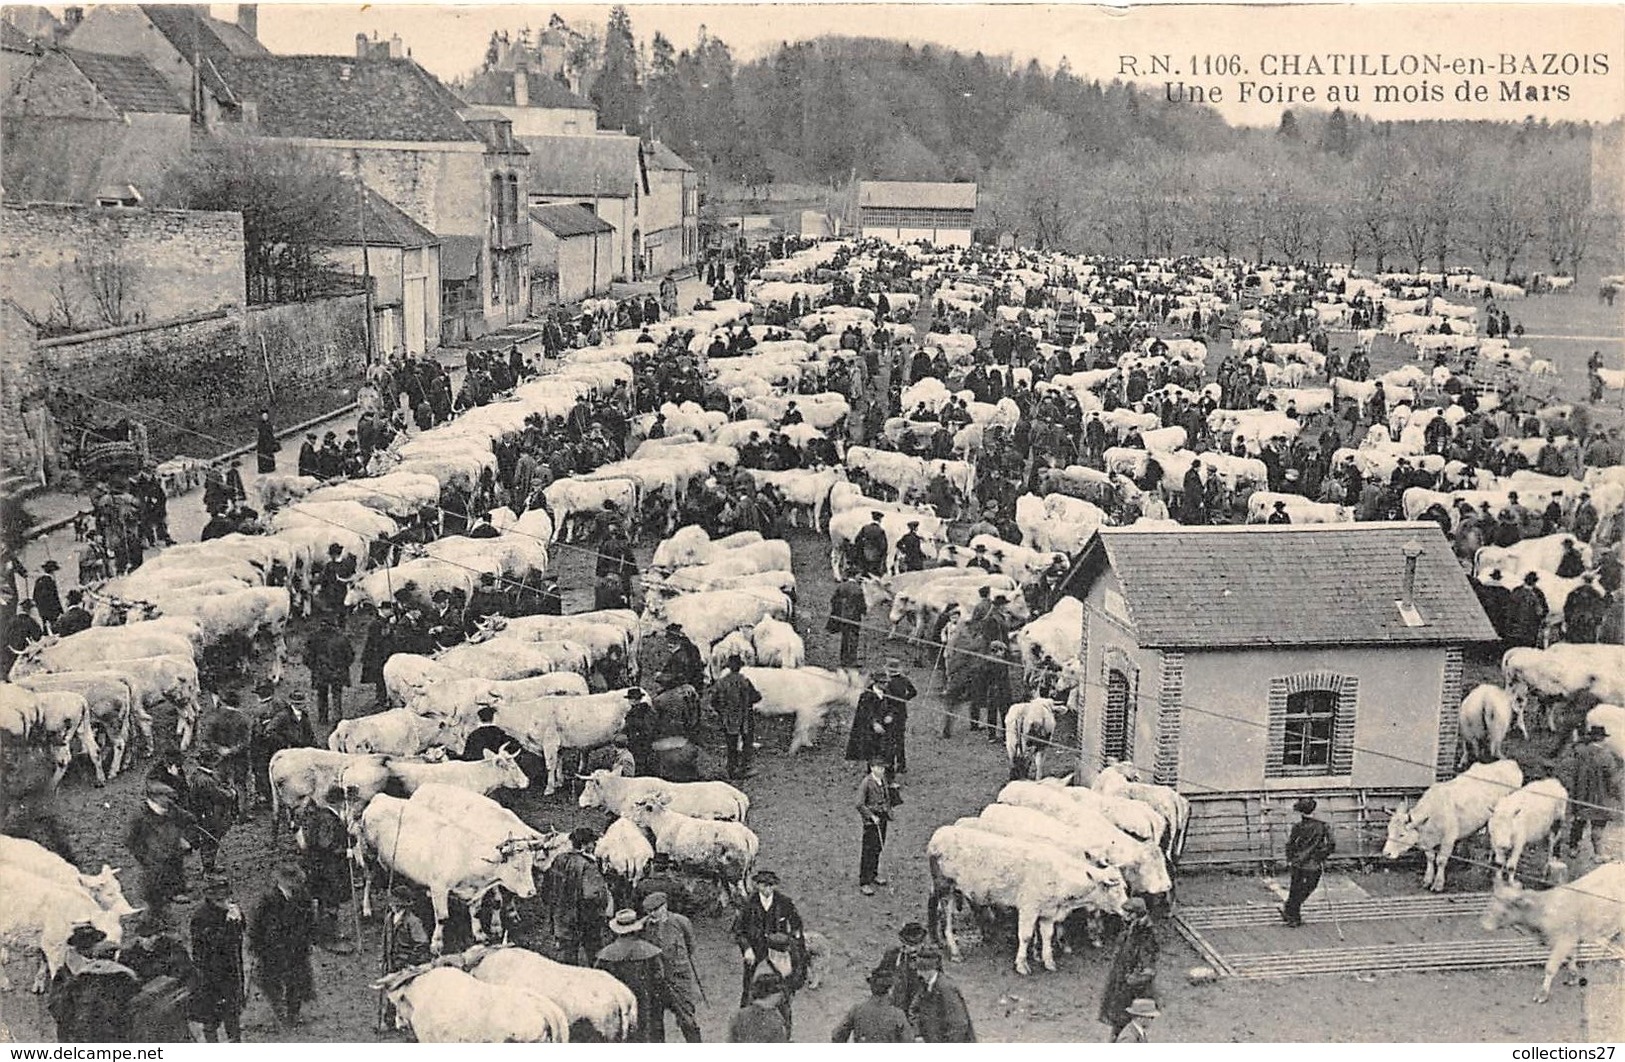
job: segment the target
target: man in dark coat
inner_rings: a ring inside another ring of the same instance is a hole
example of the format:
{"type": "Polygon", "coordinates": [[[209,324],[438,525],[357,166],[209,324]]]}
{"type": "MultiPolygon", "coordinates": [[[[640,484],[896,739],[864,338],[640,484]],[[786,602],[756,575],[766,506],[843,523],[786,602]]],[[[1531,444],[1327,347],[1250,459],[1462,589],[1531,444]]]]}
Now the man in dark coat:
{"type": "Polygon", "coordinates": [[[863,527],[854,538],[854,542],[859,560],[865,573],[876,576],[884,575],[888,550],[888,540],[882,523],[883,513],[874,510],[871,514],[871,522],[863,527]]]}
{"type": "Polygon", "coordinates": [[[686,1043],[698,1043],[704,1040],[695,1014],[705,995],[695,959],[697,948],[693,925],[686,915],[670,911],[667,894],[652,891],[642,898],[637,908],[643,912],[646,923],[641,936],[661,950],[667,986],[665,998],[657,1004],[672,1012],[686,1043]]]}
{"type": "Polygon", "coordinates": [[[730,1021],[727,1036],[728,1043],[786,1043],[790,1041],[790,1026],[784,1015],[788,1005],[788,997],[782,976],[772,968],[762,971],[748,987],[749,1000],[741,1002],[741,1008],[730,1021]]]}
{"type": "Polygon", "coordinates": [[[845,759],[857,762],[866,762],[873,758],[885,759],[883,751],[891,719],[883,692],[881,678],[873,679],[860,696],[856,706],[845,750],[845,759]]]}
{"type": "Polygon", "coordinates": [[[684,636],[681,624],[671,623],[665,629],[667,652],[665,661],[655,676],[654,685],[658,691],[663,692],[686,685],[691,686],[697,691],[704,688],[705,676],[705,667],[698,648],[684,636]]]}
{"type": "Polygon", "coordinates": [[[913,1043],[915,1034],[905,1012],[892,1002],[890,997],[894,987],[894,976],[887,971],[878,968],[868,975],[870,998],[852,1008],[832,1032],[831,1043],[913,1043]]]}
{"type": "Polygon", "coordinates": [[[184,858],[188,845],[185,835],[193,822],[192,815],[176,806],[174,789],[149,781],[145,797],[132,818],[125,839],[125,846],[140,866],[140,890],[147,924],[161,928],[166,921],[169,904],[177,899],[184,887],[184,858]]]}
{"type": "Polygon", "coordinates": [[[270,418],[269,409],[262,409],[259,415],[256,446],[257,470],[259,474],[276,473],[277,462],[276,455],[281,448],[270,418]]]}
{"type": "Polygon", "coordinates": [[[896,546],[897,568],[899,572],[911,572],[923,570],[926,560],[923,549],[923,540],[918,532],[920,520],[908,521],[906,533],[899,538],[896,546]]]}
{"type": "Polygon", "coordinates": [[[250,757],[255,789],[263,788],[269,800],[270,788],[268,770],[270,759],[277,752],[285,748],[312,747],[316,744],[308,706],[308,697],[303,689],[290,690],[285,704],[275,704],[276,687],[267,681],[257,688],[264,714],[258,721],[250,748],[250,757]]]}
{"type": "Polygon", "coordinates": [[[726,671],[711,690],[712,706],[718,717],[725,741],[728,777],[734,779],[749,777],[754,739],[754,706],[762,699],[759,691],[742,673],[743,660],[737,655],[731,655],[726,662],[726,671]]]}
{"type": "Polygon", "coordinates": [[[868,762],[868,770],[858,785],[856,805],[860,818],[862,834],[858,880],[861,892],[865,895],[874,895],[876,886],[885,885],[887,881],[879,876],[879,861],[892,811],[889,788],[886,782],[887,760],[873,757],[868,762]]]}
{"type": "Polygon", "coordinates": [[[668,977],[661,948],[637,935],[645,926],[645,918],[630,909],[622,909],[608,924],[616,939],[596,953],[592,966],[610,974],[631,990],[637,1001],[637,1023],[627,1036],[627,1042],[664,1043],[665,1039],[664,1016],[668,986],[668,977]]]}
{"type": "Polygon", "coordinates": [[[1508,619],[1511,603],[1511,592],[1500,581],[1502,577],[1500,570],[1491,570],[1488,581],[1484,582],[1472,580],[1471,584],[1478,599],[1499,638],[1505,640],[1508,636],[1508,619]]]}
{"type": "Polygon", "coordinates": [[[597,833],[585,827],[571,831],[569,836],[572,848],[558,856],[546,872],[542,890],[547,897],[551,923],[550,930],[557,960],[572,965],[582,965],[598,953],[610,902],[608,886],[596,863],[587,852],[597,840],[597,833]]]}
{"type": "Polygon", "coordinates": [[[922,984],[917,961],[921,950],[929,938],[926,928],[918,922],[909,922],[902,927],[898,935],[899,945],[888,948],[875,968],[875,972],[887,975],[891,979],[890,1002],[906,1014],[910,1010],[922,984]]]}
{"type": "Polygon", "coordinates": [[[197,753],[198,765],[189,778],[188,805],[195,822],[188,838],[199,853],[203,872],[213,876],[219,849],[224,837],[236,820],[239,808],[240,795],[217,770],[221,752],[212,745],[200,744],[197,753]]]}
{"type": "Polygon", "coordinates": [[[139,990],[139,980],[134,971],[113,960],[116,949],[106,942],[105,934],[87,925],[79,925],[70,935],[64,963],[49,984],[46,1007],[55,1021],[57,1041],[63,1043],[121,1043],[129,1040],[129,1004],[139,990]]]}
{"type": "Polygon", "coordinates": [[[68,607],[54,625],[54,632],[62,637],[89,629],[93,624],[93,618],[89,610],[83,605],[83,593],[78,589],[69,591],[67,597],[68,607]]]}
{"type": "Polygon", "coordinates": [[[745,1005],[758,967],[769,962],[769,950],[789,951],[795,971],[805,971],[806,957],[803,922],[795,905],[789,897],[777,892],[778,876],[772,870],[760,870],[752,878],[758,894],[743,902],[732,928],[732,936],[741,953],[742,971],[740,1006],[745,1005]]]}
{"type": "Polygon", "coordinates": [[[343,691],[350,681],[350,670],[354,661],[354,650],[345,636],[336,615],[328,614],[322,617],[307,639],[304,652],[304,660],[310,672],[311,686],[316,695],[317,717],[323,723],[336,722],[343,719],[343,691]]]}
{"type": "Polygon", "coordinates": [[[256,980],[269,1000],[278,1026],[296,1026],[300,1024],[299,1012],[304,1003],[315,1000],[310,954],[315,928],[311,901],[304,889],[304,876],[297,866],[284,864],[276,868],[273,885],[256,906],[250,925],[248,943],[256,962],[256,980]]]}
{"type": "Polygon", "coordinates": [[[1319,884],[1325,862],[1336,848],[1329,824],[1312,816],[1318,805],[1313,798],[1303,797],[1294,802],[1294,809],[1302,816],[1289,835],[1286,848],[1286,860],[1292,874],[1288,898],[1282,910],[1283,919],[1288,926],[1296,928],[1302,925],[1301,907],[1319,884]]]}
{"type": "Polygon", "coordinates": [[[941,954],[936,947],[923,948],[918,959],[922,982],[909,1015],[920,1039],[927,1043],[971,1043],[977,1041],[973,1023],[963,996],[957,986],[943,976],[941,954]]]}
{"type": "Polygon", "coordinates": [[[1607,731],[1601,727],[1589,727],[1579,742],[1560,758],[1553,768],[1553,775],[1562,783],[1569,796],[1571,823],[1567,847],[1571,854],[1577,854],[1587,826],[1592,827],[1592,846],[1597,849],[1604,828],[1619,821],[1621,814],[1621,783],[1625,765],[1607,743],[1607,731]]]}
{"type": "Polygon", "coordinates": [[[1135,999],[1150,995],[1155,973],[1159,948],[1147,907],[1142,899],[1134,897],[1128,900],[1123,911],[1124,924],[1109,970],[1098,1014],[1099,1020],[1110,1027],[1110,1040],[1114,1040],[1131,1019],[1127,1009],[1135,999]]]}
{"type": "Polygon", "coordinates": [[[253,795],[250,785],[249,752],[253,737],[253,725],[246,714],[237,707],[239,694],[227,691],[218,695],[216,707],[202,722],[198,740],[200,748],[206,747],[213,750],[214,763],[212,769],[222,783],[234,791],[241,811],[245,811],[253,795]]]}
{"type": "Polygon", "coordinates": [[[827,632],[840,634],[839,663],[841,667],[856,667],[860,665],[859,654],[862,632],[862,623],[867,613],[867,604],[861,582],[855,577],[850,576],[838,583],[832,593],[829,616],[826,624],[827,632]]]}
{"type": "Polygon", "coordinates": [[[893,656],[886,661],[884,674],[879,682],[880,691],[885,701],[883,720],[884,730],[882,752],[888,761],[890,776],[907,772],[906,735],[909,703],[917,696],[918,691],[910,679],[903,674],[901,661],[893,656]]]}
{"type": "Polygon", "coordinates": [[[1544,593],[1538,588],[1539,574],[1532,571],[1525,574],[1521,585],[1512,591],[1507,615],[1506,638],[1513,646],[1537,647],[1549,611],[1544,593]]]}
{"type": "Polygon", "coordinates": [[[378,602],[374,615],[369,619],[362,650],[360,682],[366,684],[373,684],[375,691],[374,706],[380,710],[388,706],[388,694],[382,671],[384,664],[395,651],[395,626],[393,601],[378,602]]]}
{"type": "Polygon", "coordinates": [[[222,1026],[227,1042],[241,1042],[240,1016],[246,1000],[243,949],[245,926],[243,914],[232,900],[229,880],[223,874],[208,878],[205,888],[205,902],[193,916],[190,928],[191,954],[196,976],[189,1000],[187,1016],[195,1036],[214,1043],[222,1026]]]}
{"type": "Polygon", "coordinates": [[[1608,606],[1602,593],[1597,589],[1595,574],[1587,572],[1583,575],[1581,584],[1569,593],[1563,606],[1565,640],[1572,643],[1595,643],[1598,639],[1598,633],[1606,615],[1608,606]]]}
{"type": "Polygon", "coordinates": [[[298,475],[302,477],[317,477],[319,470],[319,462],[317,446],[317,436],[313,433],[307,433],[300,448],[297,463],[298,475]]]}
{"type": "Polygon", "coordinates": [[[41,565],[41,574],[35,581],[32,597],[42,627],[48,631],[54,630],[57,622],[64,612],[60,599],[54,573],[58,571],[60,566],[55,560],[46,560],[41,565]]]}
{"type": "Polygon", "coordinates": [[[300,812],[298,836],[301,850],[301,861],[308,892],[315,906],[315,938],[328,951],[344,955],[354,950],[345,937],[338,909],[350,895],[349,864],[347,860],[347,832],[337,813],[329,808],[312,803],[300,812]]]}

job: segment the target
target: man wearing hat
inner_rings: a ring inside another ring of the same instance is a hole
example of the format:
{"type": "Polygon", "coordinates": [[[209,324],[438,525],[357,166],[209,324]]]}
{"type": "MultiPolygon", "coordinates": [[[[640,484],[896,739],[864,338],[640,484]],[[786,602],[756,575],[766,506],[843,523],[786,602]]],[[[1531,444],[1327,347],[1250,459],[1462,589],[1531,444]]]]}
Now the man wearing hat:
{"type": "Polygon", "coordinates": [[[66,609],[54,624],[54,631],[58,636],[63,637],[89,629],[93,624],[93,618],[89,609],[84,606],[83,601],[84,596],[81,590],[76,589],[68,591],[66,609]]]}
{"type": "Polygon", "coordinates": [[[636,887],[635,893],[640,903],[657,892],[665,896],[667,909],[672,913],[687,916],[697,908],[693,889],[677,872],[669,854],[657,852],[650,861],[645,874],[636,887]]]}
{"type": "Polygon", "coordinates": [[[480,573],[479,580],[465,612],[465,633],[471,637],[488,617],[505,615],[509,607],[508,597],[495,572],[485,571],[480,573]]]}
{"type": "Polygon", "coordinates": [[[205,901],[193,916],[190,925],[191,956],[197,975],[188,1003],[187,1016],[194,1038],[200,1042],[214,1042],[223,1024],[226,1042],[241,1042],[240,1016],[246,1000],[243,954],[245,924],[242,912],[232,900],[229,880],[224,875],[212,874],[206,880],[204,894],[205,901]]]}
{"type": "Polygon", "coordinates": [[[1595,643],[1602,624],[1606,618],[1608,606],[1605,597],[1596,587],[1596,575],[1586,571],[1581,577],[1581,582],[1565,598],[1563,609],[1565,640],[1572,643],[1595,643]]]}
{"type": "Polygon", "coordinates": [[[871,522],[865,525],[854,538],[854,544],[865,575],[884,576],[889,548],[888,538],[882,522],[884,513],[878,511],[870,512],[871,522]]]}
{"type": "Polygon", "coordinates": [[[1507,614],[1507,639],[1513,646],[1537,647],[1549,612],[1544,592],[1539,587],[1539,574],[1533,570],[1525,573],[1521,584],[1512,591],[1507,614]]]}
{"type": "Polygon", "coordinates": [[[268,799],[271,791],[268,772],[270,759],[284,748],[312,747],[316,745],[305,691],[297,688],[288,691],[284,704],[276,703],[277,686],[267,681],[260,683],[256,690],[264,714],[258,722],[250,750],[255,788],[263,787],[268,799]]]}
{"type": "Polygon", "coordinates": [[[928,937],[927,929],[918,922],[908,922],[900,930],[898,936],[899,943],[885,951],[874,972],[889,975],[891,982],[889,1000],[906,1014],[910,1009],[921,985],[921,981],[917,967],[917,958],[928,937]]]}
{"type": "Polygon", "coordinates": [[[64,611],[59,596],[54,573],[60,570],[59,564],[53,559],[49,559],[40,564],[42,574],[35,581],[32,597],[40,622],[46,631],[52,631],[64,611]]]}
{"type": "Polygon", "coordinates": [[[655,677],[655,687],[661,693],[687,685],[700,693],[704,688],[704,663],[697,647],[685,637],[682,626],[677,623],[668,623],[664,629],[667,657],[655,677]]]}
{"type": "Polygon", "coordinates": [[[184,858],[188,845],[185,835],[195,821],[189,813],[175,805],[175,790],[159,782],[149,780],[144,798],[132,817],[125,838],[125,846],[140,867],[140,895],[146,908],[145,923],[160,928],[166,923],[169,904],[178,898],[184,887],[184,858]]]}
{"type": "Polygon", "coordinates": [[[298,475],[302,477],[314,477],[318,475],[319,467],[317,443],[317,437],[315,433],[307,432],[301,445],[297,461],[298,475]]]}
{"type": "Polygon", "coordinates": [[[46,1005],[55,1022],[57,1041],[63,1043],[121,1043],[129,1040],[130,1020],[129,1005],[139,990],[139,980],[134,971],[115,961],[116,949],[107,941],[105,933],[86,924],[74,927],[68,939],[64,961],[49,984],[46,1005]]]}
{"type": "Polygon", "coordinates": [[[611,903],[610,892],[602,873],[590,852],[599,837],[591,828],[580,827],[569,832],[570,849],[557,856],[546,872],[542,890],[547,896],[551,935],[557,961],[579,966],[592,958],[601,945],[603,928],[611,903]]]}
{"type": "Polygon", "coordinates": [[[748,999],[741,1002],[741,1008],[730,1021],[727,1038],[728,1043],[786,1043],[790,1041],[789,1026],[783,1015],[783,1009],[787,1001],[783,978],[775,969],[763,969],[748,986],[748,999]]]}
{"type": "Polygon", "coordinates": [[[1143,997],[1134,999],[1125,1012],[1130,1017],[1130,1021],[1115,1037],[1115,1043],[1148,1043],[1146,1027],[1147,1022],[1161,1015],[1153,999],[1143,997]]]}
{"type": "Polygon", "coordinates": [[[1336,848],[1329,824],[1312,816],[1318,804],[1313,798],[1303,797],[1294,802],[1294,808],[1301,816],[1290,833],[1286,848],[1286,859],[1291,871],[1289,894],[1282,912],[1284,920],[1289,927],[1302,926],[1301,907],[1319,884],[1325,862],[1336,848]]]}
{"type": "Polygon", "coordinates": [[[790,898],[777,892],[778,876],[772,870],[760,870],[752,878],[758,894],[744,901],[733,925],[732,935],[741,952],[742,970],[741,1007],[749,1000],[750,987],[759,967],[769,963],[769,953],[777,943],[790,953],[794,970],[806,969],[802,919],[790,898]]]}
{"type": "Polygon", "coordinates": [[[901,659],[891,656],[886,661],[883,675],[877,682],[884,701],[883,724],[883,753],[888,757],[889,781],[895,780],[895,775],[907,772],[906,733],[909,703],[918,695],[917,688],[903,672],[901,659]]]}
{"type": "Polygon", "coordinates": [[[1131,1019],[1126,1010],[1133,1000],[1149,993],[1155,974],[1159,948],[1145,900],[1132,896],[1125,904],[1122,912],[1123,926],[1109,969],[1097,1018],[1110,1027],[1110,1037],[1113,1041],[1131,1019]]]}
{"type": "Polygon", "coordinates": [[[718,717],[726,744],[727,773],[730,780],[750,777],[754,741],[754,705],[761,701],[762,696],[753,683],[742,674],[742,658],[736,654],[728,658],[725,671],[711,691],[712,706],[718,717]]]}
{"type": "Polygon", "coordinates": [[[343,720],[343,690],[349,684],[355,656],[354,650],[343,630],[338,613],[329,613],[321,616],[307,638],[304,650],[304,661],[310,673],[310,684],[316,695],[317,717],[323,723],[343,720]]]}
{"type": "Polygon", "coordinates": [[[609,930],[616,938],[596,953],[593,964],[595,968],[609,973],[632,991],[637,1001],[637,1023],[627,1036],[627,1042],[665,1042],[664,1016],[669,990],[665,959],[660,948],[638,935],[645,926],[645,918],[632,909],[622,909],[609,922],[609,930]]]}
{"type": "Polygon", "coordinates": [[[991,574],[996,571],[993,563],[987,554],[987,547],[985,543],[977,543],[973,548],[973,556],[966,564],[967,569],[974,568],[991,574]]]}
{"type": "Polygon", "coordinates": [[[273,886],[261,899],[254,911],[248,934],[248,946],[256,961],[256,979],[269,1001],[279,1027],[300,1025],[300,1007],[315,999],[310,957],[315,929],[311,901],[304,889],[304,874],[295,864],[279,864],[273,873],[273,886]]]}
{"type": "Polygon", "coordinates": [[[859,654],[862,632],[862,624],[867,612],[867,603],[860,580],[851,572],[847,577],[838,582],[832,593],[826,628],[828,633],[838,633],[840,637],[839,661],[840,667],[856,667],[860,665],[859,654]]]}
{"type": "Polygon", "coordinates": [[[894,975],[883,967],[873,971],[868,976],[870,998],[854,1006],[834,1029],[830,1041],[836,1043],[912,1043],[916,1035],[904,1011],[890,999],[894,989],[894,975]]]}
{"type": "Polygon", "coordinates": [[[874,895],[876,886],[886,884],[885,879],[879,877],[879,862],[892,809],[889,786],[886,781],[887,759],[872,757],[868,761],[868,770],[859,783],[856,804],[862,827],[861,851],[858,878],[860,890],[864,895],[874,895]]]}
{"type": "MultiPolygon", "coordinates": [[[[384,925],[384,954],[385,972],[392,972],[429,961],[432,936],[416,908],[412,886],[402,883],[391,888],[387,896],[388,912],[384,925]]],[[[515,932],[517,926],[511,921],[505,920],[512,943],[521,944],[515,932]]]]}
{"type": "Polygon", "coordinates": [[[907,530],[899,539],[896,545],[897,568],[899,572],[911,572],[924,570],[926,560],[923,550],[923,540],[919,533],[920,520],[910,520],[907,524],[907,530]]]}
{"type": "Polygon", "coordinates": [[[218,852],[224,837],[238,817],[240,799],[239,794],[219,773],[220,751],[211,744],[200,743],[197,750],[197,765],[188,778],[189,796],[187,805],[196,819],[188,838],[199,853],[204,874],[213,876],[218,852]]]}
{"type": "MultiPolygon", "coordinates": [[[[1621,817],[1621,778],[1625,765],[1609,745],[1605,728],[1598,726],[1585,727],[1579,741],[1561,755],[1553,766],[1553,774],[1563,785],[1569,797],[1570,826],[1567,851],[1577,855],[1588,825],[1592,830],[1592,847],[1599,850],[1605,828],[1619,822],[1621,817]]],[[[1600,850],[1598,858],[1608,858],[1600,850]]]]}
{"type": "Polygon", "coordinates": [[[927,1043],[976,1043],[973,1023],[963,996],[956,985],[943,976],[941,953],[935,946],[921,948],[917,961],[922,983],[908,1015],[920,1039],[927,1043]]]}
{"type": "Polygon", "coordinates": [[[374,710],[382,710],[388,707],[388,692],[383,673],[383,666],[396,650],[398,623],[395,604],[392,599],[376,602],[372,615],[367,620],[360,660],[360,683],[373,685],[375,693],[374,710]]]}
{"type": "Polygon", "coordinates": [[[1272,525],[1291,525],[1291,516],[1287,513],[1285,502],[1277,499],[1273,504],[1273,509],[1265,523],[1272,525]]]}
{"type": "Polygon", "coordinates": [[[704,995],[703,985],[695,962],[696,940],[692,922],[685,916],[669,909],[667,893],[652,892],[643,897],[640,906],[646,921],[641,936],[662,951],[667,987],[664,1004],[674,1015],[685,1042],[697,1043],[703,1040],[696,1015],[697,1008],[704,995]]]}

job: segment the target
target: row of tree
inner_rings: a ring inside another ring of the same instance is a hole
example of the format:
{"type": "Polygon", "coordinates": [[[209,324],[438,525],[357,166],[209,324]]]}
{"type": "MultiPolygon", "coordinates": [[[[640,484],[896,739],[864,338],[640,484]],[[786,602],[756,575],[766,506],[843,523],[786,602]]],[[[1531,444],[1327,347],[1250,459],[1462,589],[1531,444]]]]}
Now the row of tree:
{"type": "Polygon", "coordinates": [[[600,125],[657,136],[713,178],[759,188],[773,181],[847,187],[855,179],[979,181],[985,225],[1036,246],[1139,254],[1197,252],[1292,260],[1330,258],[1379,267],[1468,264],[1498,275],[1578,271],[1601,231],[1617,232],[1617,219],[1598,212],[1591,188],[1591,129],[1573,124],[1379,123],[1341,111],[1285,113],[1277,130],[1234,128],[1208,107],[1168,101],[1131,85],[1078,78],[1063,64],[1057,69],[888,40],[835,38],[784,44],[764,59],[738,64],[726,43],[702,30],[694,45],[680,50],[660,33],[640,48],[627,10],[616,7],[604,31],[569,27],[556,15],[549,28],[570,34],[572,55],[600,111],[600,125]]]}

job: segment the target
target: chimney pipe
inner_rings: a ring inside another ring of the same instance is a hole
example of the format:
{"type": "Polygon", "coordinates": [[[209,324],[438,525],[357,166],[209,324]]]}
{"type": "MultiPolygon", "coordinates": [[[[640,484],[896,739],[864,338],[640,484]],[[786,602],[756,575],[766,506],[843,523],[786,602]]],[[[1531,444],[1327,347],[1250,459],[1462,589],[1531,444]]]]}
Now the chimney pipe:
{"type": "Polygon", "coordinates": [[[238,4],[236,10],[236,22],[240,29],[249,36],[257,40],[257,24],[258,4],[238,4]]]}
{"type": "Polygon", "coordinates": [[[1419,558],[1423,551],[1422,544],[1413,538],[1407,541],[1402,548],[1405,564],[1401,604],[1404,610],[1414,610],[1417,566],[1419,558]]]}
{"type": "Polygon", "coordinates": [[[397,34],[393,34],[388,44],[388,54],[391,59],[399,59],[403,57],[404,53],[404,46],[401,37],[397,34]]]}
{"type": "Polygon", "coordinates": [[[513,80],[514,88],[514,106],[519,107],[525,107],[529,106],[528,91],[528,72],[522,67],[515,71],[513,80]]]}
{"type": "Polygon", "coordinates": [[[368,39],[365,33],[357,33],[355,37],[357,58],[364,59],[368,57],[369,49],[368,39]]]}

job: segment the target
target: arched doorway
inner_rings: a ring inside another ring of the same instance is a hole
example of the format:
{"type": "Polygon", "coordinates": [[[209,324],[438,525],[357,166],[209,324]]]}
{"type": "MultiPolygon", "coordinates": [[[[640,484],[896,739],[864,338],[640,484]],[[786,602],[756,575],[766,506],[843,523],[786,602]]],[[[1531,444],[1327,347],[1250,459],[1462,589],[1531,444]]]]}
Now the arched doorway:
{"type": "Polygon", "coordinates": [[[1102,755],[1106,761],[1128,761],[1132,759],[1135,712],[1133,681],[1126,672],[1116,667],[1109,667],[1107,671],[1105,705],[1102,723],[1102,755]]]}

